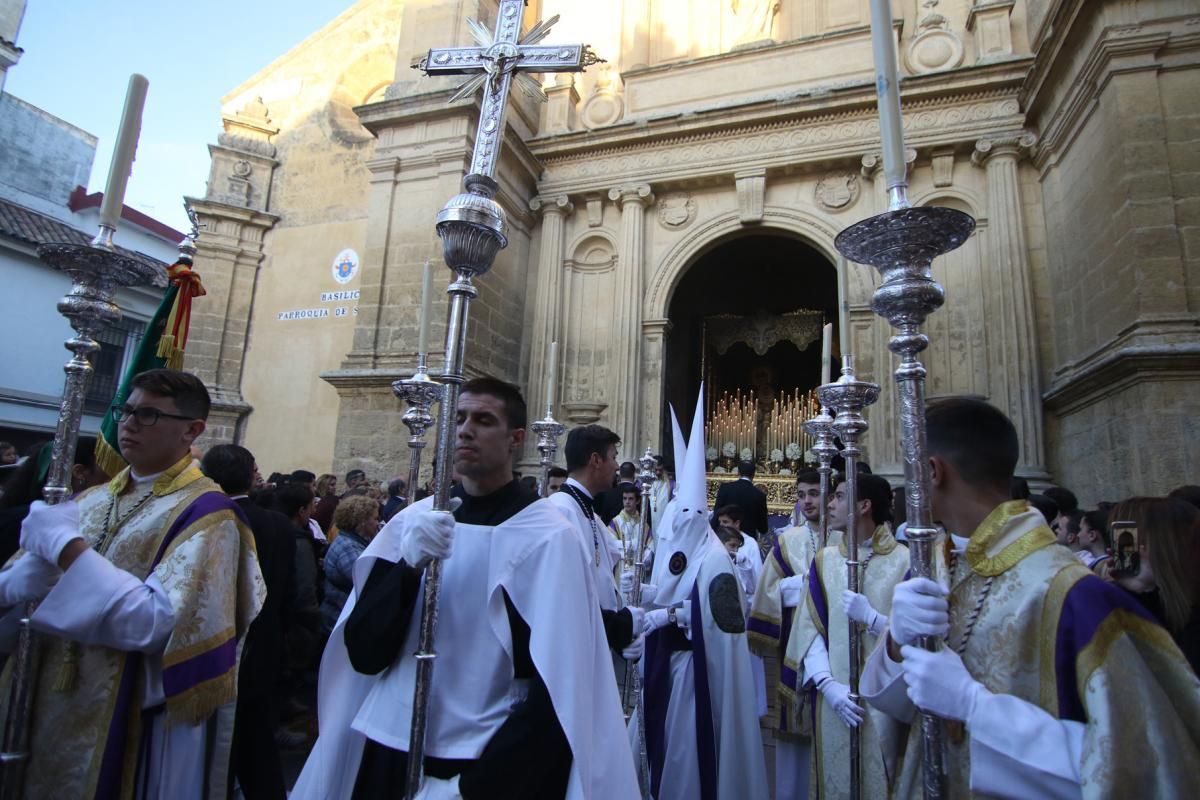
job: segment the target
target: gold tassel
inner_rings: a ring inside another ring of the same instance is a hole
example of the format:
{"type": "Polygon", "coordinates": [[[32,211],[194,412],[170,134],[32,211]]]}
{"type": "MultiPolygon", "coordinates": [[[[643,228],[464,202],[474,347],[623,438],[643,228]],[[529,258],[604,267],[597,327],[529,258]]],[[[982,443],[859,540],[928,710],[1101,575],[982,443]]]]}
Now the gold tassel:
{"type": "Polygon", "coordinates": [[[117,474],[128,465],[121,456],[102,435],[97,440],[95,451],[95,461],[110,479],[117,474]]]}
{"type": "Polygon", "coordinates": [[[156,355],[161,358],[170,359],[175,351],[175,336],[165,332],[160,339],[158,345],[156,355]]]}
{"type": "Polygon", "coordinates": [[[64,657],[52,688],[54,692],[64,693],[73,691],[78,685],[79,670],[81,655],[81,646],[76,642],[66,642],[64,657]]]}

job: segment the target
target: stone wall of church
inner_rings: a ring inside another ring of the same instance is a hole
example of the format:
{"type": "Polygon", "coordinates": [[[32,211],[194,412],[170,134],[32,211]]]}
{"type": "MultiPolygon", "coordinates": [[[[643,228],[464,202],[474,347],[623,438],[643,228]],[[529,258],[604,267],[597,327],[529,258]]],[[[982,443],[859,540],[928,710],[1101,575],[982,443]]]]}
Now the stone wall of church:
{"type": "Polygon", "coordinates": [[[1140,493],[1161,494],[1200,472],[1200,453],[1195,420],[1200,418],[1200,238],[1200,96],[1194,91],[1200,72],[1193,30],[1200,20],[1193,5],[1168,2],[1129,4],[1113,3],[1060,3],[1046,12],[1051,20],[1074,13],[1073,26],[1050,34],[1040,45],[1048,55],[1026,83],[1032,119],[1042,132],[1036,161],[1046,198],[1047,253],[1054,347],[1048,365],[1047,405],[1052,414],[1051,464],[1060,482],[1077,490],[1086,503],[1140,493]]]}
{"type": "Polygon", "coordinates": [[[201,239],[197,267],[210,293],[196,304],[188,364],[206,379],[218,401],[218,413],[208,441],[239,441],[255,452],[264,471],[304,468],[320,473],[331,468],[339,400],[335,389],[317,377],[338,365],[350,347],[359,305],[368,213],[368,164],[376,142],[351,111],[392,82],[401,2],[395,0],[361,2],[223,98],[224,131],[212,149],[213,163],[206,197],[196,202],[208,227],[201,239]]]}

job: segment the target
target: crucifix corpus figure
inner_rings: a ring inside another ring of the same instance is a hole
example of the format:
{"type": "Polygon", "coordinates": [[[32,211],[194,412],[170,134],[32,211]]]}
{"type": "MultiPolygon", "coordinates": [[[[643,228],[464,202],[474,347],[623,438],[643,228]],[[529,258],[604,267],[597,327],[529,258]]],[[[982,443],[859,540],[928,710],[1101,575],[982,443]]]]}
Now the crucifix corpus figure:
{"type": "Polygon", "coordinates": [[[465,191],[450,199],[436,219],[446,264],[452,270],[439,424],[434,497],[404,508],[374,538],[356,565],[354,587],[329,640],[320,675],[320,735],[291,796],[300,798],[381,797],[403,784],[409,800],[493,798],[636,797],[639,793],[590,560],[566,520],[543,499],[525,495],[512,477],[513,456],[523,445],[527,426],[525,402],[516,388],[491,378],[463,382],[469,303],[477,294],[473,278],[487,272],[507,240],[505,214],[495,199],[497,156],[501,147],[509,89],[516,78],[536,86],[523,72],[579,71],[599,60],[586,45],[539,46],[558,17],[536,25],[523,37],[519,36],[524,0],[501,0],[495,34],[472,22],[478,46],[432,49],[417,66],[430,75],[474,74],[451,101],[484,87],[479,125],[465,191]],[[438,607],[443,583],[448,601],[438,607]],[[451,472],[462,479],[451,491],[451,472]]]}

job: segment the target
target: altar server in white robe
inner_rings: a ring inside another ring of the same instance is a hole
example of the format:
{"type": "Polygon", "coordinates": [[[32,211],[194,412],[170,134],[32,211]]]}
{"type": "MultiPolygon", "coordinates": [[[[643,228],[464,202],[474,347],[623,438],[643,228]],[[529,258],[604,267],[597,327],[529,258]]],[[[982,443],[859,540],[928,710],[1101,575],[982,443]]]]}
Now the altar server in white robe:
{"type": "MultiPolygon", "coordinates": [[[[868,703],[907,723],[919,707],[943,718],[947,797],[1064,798],[1194,798],[1200,769],[1200,683],[1169,634],[1129,594],[1094,575],[1057,541],[1039,512],[1011,498],[1009,487],[1021,449],[1014,425],[999,411],[979,399],[949,398],[929,405],[926,419],[933,516],[953,532],[968,534],[943,543],[951,554],[938,559],[938,581],[914,577],[895,587],[887,634],[869,657],[860,688],[868,703]],[[921,635],[946,639],[936,654],[911,646],[921,635]]],[[[920,725],[913,723],[895,797],[919,798],[923,782],[920,725]]]]}
{"type": "MultiPolygon", "coordinates": [[[[0,576],[0,606],[13,608],[3,619],[5,650],[10,651],[25,601],[42,600],[32,620],[41,654],[33,705],[30,757],[22,795],[29,798],[225,797],[241,640],[262,605],[266,591],[256,559],[252,534],[239,509],[199,468],[190,455],[191,443],[203,432],[211,401],[202,381],[187,373],[158,368],[134,376],[130,396],[115,410],[121,454],[129,465],[108,483],[52,507],[37,501],[22,526],[21,548],[0,576]]],[[[7,699],[13,670],[11,659],[0,689],[7,699]]]]}
{"type": "Polygon", "coordinates": [[[678,493],[665,514],[651,584],[656,586],[655,609],[647,614],[645,682],[646,741],[651,773],[652,793],[657,800],[757,800],[767,797],[765,767],[745,629],[744,597],[728,553],[711,529],[706,501],[701,389],[688,448],[676,432],[675,456],[680,467],[678,493]]]}
{"type": "Polygon", "coordinates": [[[453,491],[453,513],[432,511],[430,499],[399,512],[370,544],[355,566],[354,587],[322,658],[319,693],[320,734],[291,797],[313,799],[401,797],[407,768],[418,628],[423,602],[423,572],[432,558],[442,559],[436,665],[432,679],[421,800],[461,798],[635,798],[637,781],[616,693],[594,690],[615,682],[590,571],[592,554],[585,551],[574,528],[553,505],[524,492],[512,477],[512,458],[525,441],[526,405],[514,386],[486,377],[464,383],[459,402],[453,467],[463,483],[453,491]]]}
{"type": "Polygon", "coordinates": [[[613,531],[603,524],[594,506],[594,498],[610,484],[617,465],[617,454],[620,440],[615,432],[595,424],[574,428],[568,433],[564,448],[568,477],[562,488],[547,499],[572,523],[589,559],[589,576],[594,583],[606,640],[616,656],[615,666],[617,680],[624,681],[627,664],[641,658],[644,640],[641,634],[644,617],[643,609],[625,606],[616,581],[615,571],[621,560],[622,548],[613,531]]]}

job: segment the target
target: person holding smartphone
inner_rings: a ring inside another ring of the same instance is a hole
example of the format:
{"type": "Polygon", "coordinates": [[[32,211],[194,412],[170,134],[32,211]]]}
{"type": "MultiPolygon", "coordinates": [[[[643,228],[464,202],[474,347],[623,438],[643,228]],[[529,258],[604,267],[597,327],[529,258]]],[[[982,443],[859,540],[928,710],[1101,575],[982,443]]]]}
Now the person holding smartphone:
{"type": "Polygon", "coordinates": [[[1188,660],[1193,670],[1200,675],[1200,614],[1196,611],[1200,602],[1200,510],[1177,498],[1135,497],[1119,503],[1111,510],[1109,528],[1114,550],[1109,578],[1130,593],[1167,629],[1188,660]]]}

